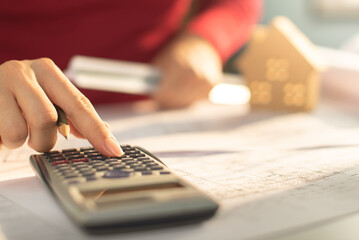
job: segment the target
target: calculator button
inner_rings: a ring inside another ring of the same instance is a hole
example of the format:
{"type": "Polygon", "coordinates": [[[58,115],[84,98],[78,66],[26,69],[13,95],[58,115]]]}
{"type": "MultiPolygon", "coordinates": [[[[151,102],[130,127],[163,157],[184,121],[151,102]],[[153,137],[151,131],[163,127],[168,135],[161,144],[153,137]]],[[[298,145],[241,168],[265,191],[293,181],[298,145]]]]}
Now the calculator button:
{"type": "Polygon", "coordinates": [[[95,149],[94,147],[84,147],[79,149],[81,150],[80,151],[92,150],[96,150],[95,149]]]}
{"type": "Polygon", "coordinates": [[[59,157],[65,157],[61,154],[52,154],[54,155],[45,156],[46,158],[51,159],[59,157]]]}
{"type": "Polygon", "coordinates": [[[75,152],[78,150],[74,148],[70,149],[68,149],[62,150],[62,153],[75,152]]]}
{"type": "Polygon", "coordinates": [[[138,166],[142,166],[142,163],[136,161],[129,163],[127,161],[126,165],[128,165],[132,167],[138,166]]]}
{"type": "Polygon", "coordinates": [[[98,171],[104,171],[108,170],[108,167],[104,166],[98,166],[100,167],[96,167],[96,171],[100,172],[98,171]]]}
{"type": "Polygon", "coordinates": [[[145,164],[146,167],[150,168],[156,166],[158,166],[158,164],[145,164]]]}
{"type": "Polygon", "coordinates": [[[49,162],[62,161],[67,159],[64,157],[57,157],[55,158],[51,159],[53,158],[49,159],[49,162]]]}
{"type": "Polygon", "coordinates": [[[103,156],[103,155],[97,152],[92,152],[85,154],[89,157],[102,156],[103,156]]]}
{"type": "Polygon", "coordinates": [[[77,155],[72,155],[67,158],[70,160],[76,159],[80,158],[84,158],[85,157],[81,154],[75,154],[77,155]]]}
{"type": "Polygon", "coordinates": [[[122,162],[133,161],[134,159],[129,157],[125,157],[121,159],[122,162]]]}
{"type": "Polygon", "coordinates": [[[102,163],[98,163],[92,164],[92,167],[98,168],[97,167],[105,166],[105,164],[101,162],[102,163]]]}
{"type": "Polygon", "coordinates": [[[132,161],[126,161],[125,164],[127,165],[138,164],[138,162],[134,160],[130,160],[132,161]]]}
{"type": "Polygon", "coordinates": [[[85,151],[83,152],[89,151],[87,152],[93,151],[91,152],[97,151],[95,148],[91,147],[87,148],[80,148],[80,151],[85,151]]]}
{"type": "Polygon", "coordinates": [[[86,155],[94,153],[99,153],[97,151],[93,150],[91,151],[85,151],[81,152],[81,153],[86,155]]]}
{"type": "Polygon", "coordinates": [[[116,165],[126,166],[126,164],[119,162],[113,162],[108,164],[110,165],[108,166],[118,166],[116,165]]]}
{"type": "Polygon", "coordinates": [[[118,162],[116,163],[110,163],[109,165],[110,167],[119,166],[127,166],[125,164],[118,162]]]}
{"type": "Polygon", "coordinates": [[[92,168],[84,166],[81,168],[76,168],[76,170],[80,172],[80,173],[88,171],[92,171],[92,168]]]}
{"type": "Polygon", "coordinates": [[[161,171],[160,174],[163,175],[167,175],[172,173],[168,171],[167,171],[161,171]]]}
{"type": "Polygon", "coordinates": [[[144,175],[151,175],[154,174],[150,171],[141,171],[141,174],[144,175]]]}
{"type": "Polygon", "coordinates": [[[152,160],[142,160],[141,162],[144,164],[148,165],[156,163],[152,160]]]}
{"type": "Polygon", "coordinates": [[[147,162],[146,165],[148,166],[159,165],[157,162],[153,161],[149,162],[147,162]]]}
{"type": "Polygon", "coordinates": [[[70,167],[70,165],[68,164],[59,164],[55,166],[54,167],[54,168],[61,167],[70,167]]]}
{"type": "Polygon", "coordinates": [[[118,163],[120,162],[116,159],[106,159],[104,162],[108,164],[113,164],[118,163]]]}
{"type": "Polygon", "coordinates": [[[87,164],[92,165],[93,165],[98,163],[103,164],[103,161],[97,160],[93,160],[91,161],[87,164]]]}
{"type": "Polygon", "coordinates": [[[47,156],[58,154],[60,154],[60,152],[58,151],[52,151],[50,152],[46,152],[42,155],[47,156]]]}
{"type": "Polygon", "coordinates": [[[136,171],[145,171],[147,168],[143,166],[140,166],[132,168],[136,171]]]}
{"type": "Polygon", "coordinates": [[[130,157],[135,158],[141,157],[145,157],[145,154],[129,154],[130,157]]]}
{"type": "Polygon", "coordinates": [[[92,171],[88,170],[90,171],[81,172],[82,176],[86,177],[93,176],[95,175],[95,171],[92,171]]]}
{"type": "Polygon", "coordinates": [[[117,165],[112,165],[113,169],[125,169],[128,167],[126,165],[120,164],[115,164],[117,165]]]}
{"type": "Polygon", "coordinates": [[[82,172],[78,174],[81,176],[86,177],[95,176],[96,174],[96,172],[92,171],[88,171],[86,172],[82,172]]]}
{"type": "Polygon", "coordinates": [[[60,171],[63,170],[67,169],[71,169],[71,167],[69,165],[65,164],[58,164],[60,165],[56,165],[55,168],[56,169],[60,171]]]}
{"type": "Polygon", "coordinates": [[[60,161],[56,161],[52,162],[52,166],[55,166],[61,164],[69,164],[69,161],[67,160],[62,160],[60,161]]]}
{"type": "Polygon", "coordinates": [[[126,157],[124,156],[119,156],[121,157],[113,156],[112,155],[111,159],[115,159],[120,160],[124,158],[126,157]]]}
{"type": "Polygon", "coordinates": [[[66,152],[63,154],[67,157],[75,155],[79,155],[80,153],[76,151],[77,152],[66,152]]]}
{"type": "Polygon", "coordinates": [[[131,174],[131,173],[127,171],[117,170],[109,170],[111,171],[107,171],[103,176],[103,178],[125,178],[130,176],[131,174]]]}
{"type": "Polygon", "coordinates": [[[132,148],[130,145],[121,145],[121,148],[124,150],[132,148]]]}
{"type": "Polygon", "coordinates": [[[79,168],[83,166],[88,166],[87,162],[72,162],[72,165],[77,168],[79,168]]]}
{"type": "Polygon", "coordinates": [[[74,178],[79,177],[79,175],[75,173],[69,173],[62,175],[66,178],[74,178]]]}
{"type": "Polygon", "coordinates": [[[59,173],[60,171],[63,175],[71,173],[75,173],[74,170],[70,169],[62,169],[64,170],[59,170],[59,173]]]}
{"type": "Polygon", "coordinates": [[[88,162],[88,158],[75,158],[77,159],[73,159],[72,162],[72,163],[87,162],[88,162]]]}
{"type": "Polygon", "coordinates": [[[95,171],[91,169],[93,168],[86,166],[82,167],[84,168],[78,168],[77,170],[80,172],[95,171]]]}
{"type": "Polygon", "coordinates": [[[124,152],[127,154],[138,154],[141,152],[137,150],[128,150],[124,152]]]}
{"type": "Polygon", "coordinates": [[[93,160],[104,160],[107,158],[104,156],[97,156],[91,157],[89,156],[87,157],[93,160]]]}
{"type": "Polygon", "coordinates": [[[68,184],[76,184],[80,182],[81,181],[73,180],[71,181],[69,181],[68,184]]]}
{"type": "Polygon", "coordinates": [[[118,162],[113,162],[107,163],[108,165],[113,166],[114,165],[118,165],[118,164],[126,166],[126,164],[120,161],[116,161],[118,162]]]}
{"type": "Polygon", "coordinates": [[[97,179],[95,176],[86,176],[86,181],[93,181],[97,179]]]}
{"type": "Polygon", "coordinates": [[[160,166],[150,166],[150,169],[153,170],[161,170],[164,168],[160,166]]]}

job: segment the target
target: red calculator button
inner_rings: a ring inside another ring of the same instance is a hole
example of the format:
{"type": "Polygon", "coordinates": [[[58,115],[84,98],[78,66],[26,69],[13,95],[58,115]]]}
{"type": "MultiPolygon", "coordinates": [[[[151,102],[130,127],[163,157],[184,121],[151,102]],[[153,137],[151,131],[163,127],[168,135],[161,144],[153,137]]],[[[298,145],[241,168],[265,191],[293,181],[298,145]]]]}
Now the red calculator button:
{"type": "Polygon", "coordinates": [[[73,158],[72,163],[81,162],[88,162],[88,158],[76,158],[78,159],[74,159],[73,158]]]}
{"type": "Polygon", "coordinates": [[[52,162],[52,166],[55,166],[61,164],[69,164],[69,161],[67,160],[62,160],[60,161],[56,161],[52,162]]]}

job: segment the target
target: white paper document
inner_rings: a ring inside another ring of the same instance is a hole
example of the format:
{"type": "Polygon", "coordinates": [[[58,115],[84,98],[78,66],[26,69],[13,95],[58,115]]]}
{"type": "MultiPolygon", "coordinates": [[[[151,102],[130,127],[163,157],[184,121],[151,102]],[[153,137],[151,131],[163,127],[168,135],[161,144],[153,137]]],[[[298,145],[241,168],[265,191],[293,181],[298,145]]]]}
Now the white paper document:
{"type": "MultiPolygon", "coordinates": [[[[5,198],[20,209],[26,208],[26,213],[36,215],[52,227],[44,230],[56,236],[56,229],[61,229],[62,235],[75,239],[213,239],[271,239],[296,230],[350,213],[359,211],[359,126],[358,113],[350,113],[338,109],[329,102],[324,102],[312,113],[277,114],[265,112],[250,112],[246,106],[224,106],[201,103],[184,110],[160,111],[152,111],[138,104],[126,108],[120,105],[98,107],[99,114],[109,123],[114,134],[121,143],[139,145],[149,150],[159,157],[172,170],[220,202],[220,209],[214,217],[200,224],[149,231],[101,236],[90,236],[75,227],[44,187],[35,177],[31,177],[0,182],[0,209],[8,204],[5,198]]],[[[24,147],[22,156],[18,158],[18,171],[29,171],[27,151],[24,147]]],[[[57,148],[85,145],[86,141],[72,138],[67,142],[61,139],[57,148]]],[[[6,157],[11,158],[11,152],[2,156],[0,168],[3,174],[10,165],[6,157]]],[[[25,224],[24,232],[42,228],[37,225],[27,229],[25,224]]],[[[0,234],[7,236],[8,232],[0,230],[0,234]]],[[[0,227],[4,224],[3,218],[0,218],[0,227]]]]}
{"type": "Polygon", "coordinates": [[[351,52],[341,50],[333,49],[322,47],[317,47],[318,52],[326,63],[327,68],[322,74],[322,86],[325,93],[329,94],[338,98],[342,98],[347,99],[353,101],[359,101],[359,54],[351,52]]]}

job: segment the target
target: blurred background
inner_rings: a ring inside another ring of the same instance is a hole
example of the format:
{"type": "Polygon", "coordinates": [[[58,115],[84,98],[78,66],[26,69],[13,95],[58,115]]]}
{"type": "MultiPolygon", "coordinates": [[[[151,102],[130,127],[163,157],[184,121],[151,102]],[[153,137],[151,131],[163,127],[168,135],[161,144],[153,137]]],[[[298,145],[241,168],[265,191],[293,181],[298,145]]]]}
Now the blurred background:
{"type": "Polygon", "coordinates": [[[359,0],[276,0],[265,0],[264,12],[262,20],[262,24],[268,24],[273,17],[280,15],[286,16],[293,21],[296,26],[315,44],[317,45],[334,48],[339,48],[348,47],[350,41],[352,41],[355,35],[359,33],[359,0]]]}

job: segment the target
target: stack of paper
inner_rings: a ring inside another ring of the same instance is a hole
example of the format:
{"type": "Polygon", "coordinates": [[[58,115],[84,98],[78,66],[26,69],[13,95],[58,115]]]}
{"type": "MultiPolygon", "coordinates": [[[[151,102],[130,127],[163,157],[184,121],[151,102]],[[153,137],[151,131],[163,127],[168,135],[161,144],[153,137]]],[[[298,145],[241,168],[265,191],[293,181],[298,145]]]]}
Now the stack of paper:
{"type": "Polygon", "coordinates": [[[359,100],[359,55],[354,53],[344,51],[321,47],[317,47],[318,51],[326,62],[327,66],[326,70],[322,76],[322,83],[325,92],[334,97],[344,97],[353,100],[359,100]]]}

